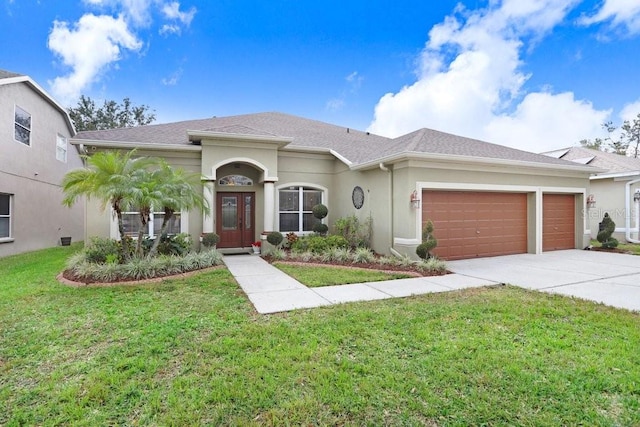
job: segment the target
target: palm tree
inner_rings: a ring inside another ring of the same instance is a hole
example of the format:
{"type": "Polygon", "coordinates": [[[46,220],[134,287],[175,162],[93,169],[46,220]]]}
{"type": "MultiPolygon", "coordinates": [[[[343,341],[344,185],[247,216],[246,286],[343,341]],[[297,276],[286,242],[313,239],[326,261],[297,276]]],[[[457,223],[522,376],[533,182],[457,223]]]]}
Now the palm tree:
{"type": "Polygon", "coordinates": [[[135,195],[135,189],[139,188],[139,184],[147,173],[148,168],[158,161],[147,157],[132,158],[136,151],[134,150],[128,152],[112,151],[99,152],[91,156],[82,156],[90,168],[74,170],[66,174],[62,182],[62,188],[65,194],[63,202],[66,206],[72,206],[80,196],[86,196],[88,200],[94,197],[102,201],[102,210],[110,205],[117,219],[119,232],[122,244],[121,255],[123,259],[129,259],[129,249],[124,229],[122,214],[123,208],[131,205],[135,195]]]}
{"type": "Polygon", "coordinates": [[[164,212],[164,216],[162,225],[159,234],[156,238],[148,256],[151,257],[155,256],[161,238],[165,233],[175,213],[181,211],[182,209],[189,210],[196,208],[200,210],[204,213],[209,213],[210,208],[201,191],[197,190],[199,186],[201,178],[199,174],[188,172],[180,168],[174,170],[165,160],[159,160],[159,168],[153,172],[153,181],[160,184],[157,190],[161,199],[154,203],[161,207],[164,212]]]}

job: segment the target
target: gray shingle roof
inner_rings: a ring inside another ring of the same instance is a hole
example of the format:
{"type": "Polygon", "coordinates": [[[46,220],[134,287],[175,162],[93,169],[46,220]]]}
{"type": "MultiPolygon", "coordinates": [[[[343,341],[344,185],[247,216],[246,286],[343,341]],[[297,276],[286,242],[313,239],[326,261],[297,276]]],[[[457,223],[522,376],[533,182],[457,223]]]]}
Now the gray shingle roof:
{"type": "Polygon", "coordinates": [[[19,77],[24,75],[16,73],[15,73],[5,70],[0,69],[0,79],[10,78],[15,77],[19,77]]]}
{"type": "Polygon", "coordinates": [[[301,117],[275,112],[260,113],[159,124],[128,128],[98,131],[87,131],[78,133],[75,140],[90,140],[141,143],[156,143],[186,145],[191,144],[186,131],[205,131],[268,136],[275,136],[293,138],[288,147],[307,147],[331,149],[355,164],[362,164],[396,154],[405,153],[429,153],[459,156],[466,156],[567,166],[573,164],[563,160],[428,129],[422,129],[401,137],[393,139],[301,117]]]}
{"type": "Polygon", "coordinates": [[[571,147],[560,150],[556,150],[552,152],[547,152],[543,154],[578,163],[582,163],[586,162],[588,165],[607,170],[610,173],[633,172],[640,172],[640,159],[601,151],[582,147],[571,147]]]}

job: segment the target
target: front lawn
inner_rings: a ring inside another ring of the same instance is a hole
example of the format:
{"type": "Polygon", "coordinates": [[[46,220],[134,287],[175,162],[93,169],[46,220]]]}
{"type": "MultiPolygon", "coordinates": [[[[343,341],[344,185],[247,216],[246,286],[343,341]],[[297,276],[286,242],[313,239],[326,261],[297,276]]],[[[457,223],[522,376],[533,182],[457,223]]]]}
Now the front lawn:
{"type": "MultiPolygon", "coordinates": [[[[633,255],[640,255],[640,244],[628,243],[623,240],[620,240],[618,246],[614,249],[617,251],[623,251],[633,255]]],[[[601,244],[596,240],[592,238],[591,243],[595,248],[601,248],[601,244]]]]}
{"type": "Polygon", "coordinates": [[[399,272],[387,272],[369,269],[338,266],[324,266],[302,265],[289,264],[276,261],[273,265],[305,285],[311,287],[319,287],[346,284],[361,283],[407,278],[415,276],[399,272]]]}
{"type": "Polygon", "coordinates": [[[225,268],[155,285],[71,288],[58,284],[54,278],[75,248],[57,248],[0,260],[0,425],[441,425],[640,425],[640,315],[582,301],[509,287],[482,288],[399,299],[340,305],[267,316],[258,315],[225,268]]]}

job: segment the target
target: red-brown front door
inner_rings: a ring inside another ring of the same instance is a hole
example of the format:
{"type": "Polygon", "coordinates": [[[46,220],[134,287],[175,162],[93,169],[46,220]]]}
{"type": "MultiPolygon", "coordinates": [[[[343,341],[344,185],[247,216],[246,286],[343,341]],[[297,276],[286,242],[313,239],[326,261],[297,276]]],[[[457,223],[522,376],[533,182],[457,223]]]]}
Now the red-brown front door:
{"type": "Polygon", "coordinates": [[[217,232],[220,237],[220,241],[217,246],[220,248],[228,248],[249,247],[254,240],[255,233],[254,222],[254,205],[255,193],[251,192],[233,193],[217,192],[216,215],[217,232]]]}

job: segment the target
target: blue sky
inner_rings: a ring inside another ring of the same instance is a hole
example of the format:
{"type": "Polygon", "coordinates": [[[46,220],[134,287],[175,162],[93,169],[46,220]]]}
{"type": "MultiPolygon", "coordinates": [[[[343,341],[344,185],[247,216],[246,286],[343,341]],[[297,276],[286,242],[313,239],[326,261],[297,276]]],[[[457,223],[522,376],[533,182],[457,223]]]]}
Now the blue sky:
{"type": "Polygon", "coordinates": [[[543,151],[577,144],[579,140],[603,135],[600,124],[611,119],[615,124],[640,114],[640,83],[637,77],[640,63],[640,0],[386,1],[257,1],[235,0],[210,1],[120,0],[0,0],[0,68],[29,75],[64,105],[74,105],[81,93],[97,100],[130,98],[135,103],[153,107],[160,122],[267,111],[280,111],[393,137],[426,127],[533,151],[543,151]]]}

